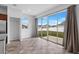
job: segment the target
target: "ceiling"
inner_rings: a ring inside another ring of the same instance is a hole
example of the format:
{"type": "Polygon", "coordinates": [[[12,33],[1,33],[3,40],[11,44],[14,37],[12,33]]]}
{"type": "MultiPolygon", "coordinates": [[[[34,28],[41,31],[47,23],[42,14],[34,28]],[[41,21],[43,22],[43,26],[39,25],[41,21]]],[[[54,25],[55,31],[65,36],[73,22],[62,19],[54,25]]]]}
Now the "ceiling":
{"type": "Polygon", "coordinates": [[[16,8],[20,10],[24,13],[28,15],[32,15],[35,16],[48,10],[50,10],[50,9],[55,7],[59,5],[56,4],[10,4],[12,5],[7,5],[12,7],[15,8],[16,8]]]}

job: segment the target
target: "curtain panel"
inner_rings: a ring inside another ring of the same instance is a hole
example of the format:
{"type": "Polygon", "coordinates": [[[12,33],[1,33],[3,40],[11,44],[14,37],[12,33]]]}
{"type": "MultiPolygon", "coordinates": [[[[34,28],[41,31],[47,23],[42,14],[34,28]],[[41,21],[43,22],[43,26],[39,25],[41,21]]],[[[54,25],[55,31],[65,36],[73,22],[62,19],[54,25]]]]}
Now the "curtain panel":
{"type": "Polygon", "coordinates": [[[78,29],[76,15],[76,5],[71,5],[73,6],[68,7],[67,12],[67,18],[65,24],[65,29],[64,33],[65,31],[64,36],[64,43],[63,41],[64,45],[65,50],[69,51],[67,52],[77,53],[79,51],[78,40],[78,29]]]}

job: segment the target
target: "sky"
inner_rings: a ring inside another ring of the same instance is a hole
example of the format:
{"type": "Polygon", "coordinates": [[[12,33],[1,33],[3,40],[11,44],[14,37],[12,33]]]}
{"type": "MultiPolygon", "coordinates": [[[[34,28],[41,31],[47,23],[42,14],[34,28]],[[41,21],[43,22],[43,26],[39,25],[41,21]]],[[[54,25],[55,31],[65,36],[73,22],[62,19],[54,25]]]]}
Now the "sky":
{"type": "Polygon", "coordinates": [[[52,25],[57,25],[57,20],[58,20],[58,24],[59,24],[65,21],[67,15],[67,10],[64,10],[63,12],[60,12],[53,15],[50,15],[50,16],[45,16],[45,17],[38,18],[38,25],[41,25],[41,22],[42,22],[42,25],[46,25],[48,21],[49,25],[53,26],[52,25]],[[42,20],[42,21],[41,21],[42,20]]]}

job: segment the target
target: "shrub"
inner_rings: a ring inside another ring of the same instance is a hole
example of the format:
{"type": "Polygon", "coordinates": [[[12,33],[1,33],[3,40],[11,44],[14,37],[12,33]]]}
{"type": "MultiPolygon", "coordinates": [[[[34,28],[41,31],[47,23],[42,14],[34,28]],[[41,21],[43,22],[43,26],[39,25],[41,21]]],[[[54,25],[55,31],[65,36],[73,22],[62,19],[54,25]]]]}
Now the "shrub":
{"type": "MultiPolygon", "coordinates": [[[[49,35],[58,37],[63,38],[64,38],[64,32],[61,32],[49,31],[48,34],[49,35]]],[[[41,36],[41,32],[43,37],[46,36],[47,36],[47,31],[39,31],[39,36],[41,36]]]]}

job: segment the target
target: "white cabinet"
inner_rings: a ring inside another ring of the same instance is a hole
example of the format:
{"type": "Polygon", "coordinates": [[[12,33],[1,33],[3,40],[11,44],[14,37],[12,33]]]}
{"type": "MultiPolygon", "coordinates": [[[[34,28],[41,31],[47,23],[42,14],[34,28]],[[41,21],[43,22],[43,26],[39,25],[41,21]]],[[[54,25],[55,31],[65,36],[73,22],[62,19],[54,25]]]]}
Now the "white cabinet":
{"type": "Polygon", "coordinates": [[[4,54],[5,52],[5,45],[6,35],[4,34],[0,34],[0,54],[4,54]]]}
{"type": "Polygon", "coordinates": [[[0,40],[0,54],[4,54],[4,47],[5,49],[4,44],[4,40],[0,40]]]}

